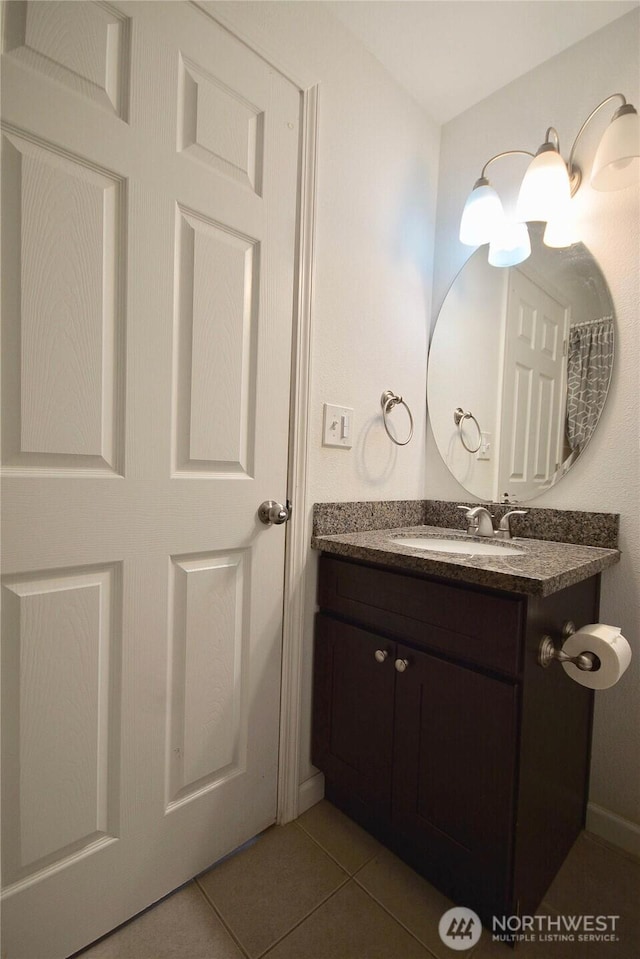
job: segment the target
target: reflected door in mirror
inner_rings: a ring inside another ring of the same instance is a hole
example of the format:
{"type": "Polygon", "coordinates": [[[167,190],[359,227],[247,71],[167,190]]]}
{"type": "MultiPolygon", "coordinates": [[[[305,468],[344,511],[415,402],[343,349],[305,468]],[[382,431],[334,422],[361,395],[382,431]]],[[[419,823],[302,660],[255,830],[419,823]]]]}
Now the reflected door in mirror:
{"type": "Polygon", "coordinates": [[[566,349],[570,309],[518,268],[510,271],[505,324],[503,382],[497,486],[492,497],[497,500],[505,490],[518,500],[518,487],[530,493],[534,489],[543,490],[551,486],[562,461],[566,399],[566,349]]]}

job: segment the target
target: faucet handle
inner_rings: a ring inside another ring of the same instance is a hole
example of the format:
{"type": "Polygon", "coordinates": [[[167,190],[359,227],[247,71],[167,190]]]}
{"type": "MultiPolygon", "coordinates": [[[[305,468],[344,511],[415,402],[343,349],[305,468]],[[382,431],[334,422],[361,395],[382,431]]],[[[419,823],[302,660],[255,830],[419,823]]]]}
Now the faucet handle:
{"type": "Polygon", "coordinates": [[[480,504],[469,508],[467,515],[477,516],[485,513],[491,517],[495,514],[490,513],[486,506],[480,504]]]}
{"type": "Polygon", "coordinates": [[[502,539],[511,539],[510,517],[514,515],[526,515],[528,511],[520,509],[513,509],[504,514],[500,521],[496,535],[502,539]]]}
{"type": "Polygon", "coordinates": [[[499,529],[505,530],[510,528],[509,518],[514,515],[526,515],[528,512],[528,510],[517,509],[513,509],[504,514],[500,520],[499,529]]]}

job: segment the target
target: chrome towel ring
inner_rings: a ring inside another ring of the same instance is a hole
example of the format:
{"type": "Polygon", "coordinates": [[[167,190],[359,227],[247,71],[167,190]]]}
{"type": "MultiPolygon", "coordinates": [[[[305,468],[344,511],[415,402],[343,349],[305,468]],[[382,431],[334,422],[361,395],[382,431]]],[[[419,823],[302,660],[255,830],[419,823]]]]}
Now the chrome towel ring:
{"type": "Polygon", "coordinates": [[[463,446],[469,453],[477,453],[482,443],[482,433],[478,422],[474,415],[469,411],[464,411],[460,406],[454,410],[454,421],[458,428],[460,439],[463,446]],[[468,419],[472,420],[476,427],[478,432],[478,445],[474,448],[469,447],[465,441],[463,430],[463,422],[468,419]]]}
{"type": "Polygon", "coordinates": [[[414,429],[413,417],[408,406],[401,396],[395,395],[392,391],[388,390],[381,395],[381,404],[383,415],[383,423],[388,436],[396,445],[401,446],[407,445],[412,438],[414,429]],[[404,441],[399,441],[393,436],[389,430],[387,422],[387,415],[396,405],[403,405],[405,408],[409,417],[410,429],[408,438],[404,441]]]}

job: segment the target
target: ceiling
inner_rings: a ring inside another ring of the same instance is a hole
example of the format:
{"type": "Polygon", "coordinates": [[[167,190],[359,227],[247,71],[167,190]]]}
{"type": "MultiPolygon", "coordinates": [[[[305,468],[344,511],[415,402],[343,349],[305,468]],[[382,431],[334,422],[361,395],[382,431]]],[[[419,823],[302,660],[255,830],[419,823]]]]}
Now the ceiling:
{"type": "Polygon", "coordinates": [[[515,79],[639,5],[639,1],[607,0],[326,0],[327,4],[341,21],[438,123],[444,123],[515,79]]]}

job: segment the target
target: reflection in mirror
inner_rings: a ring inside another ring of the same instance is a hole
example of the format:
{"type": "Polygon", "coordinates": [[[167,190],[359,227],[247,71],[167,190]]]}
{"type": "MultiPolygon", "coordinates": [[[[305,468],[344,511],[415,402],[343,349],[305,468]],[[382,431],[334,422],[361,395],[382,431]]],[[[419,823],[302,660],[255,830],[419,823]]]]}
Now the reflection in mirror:
{"type": "Polygon", "coordinates": [[[427,386],[429,416],[440,455],[457,481],[471,493],[485,500],[519,502],[531,499],[556,483],[585,450],[601,416],[613,368],[614,312],[610,292],[597,262],[581,242],[565,250],[546,247],[542,242],[543,224],[530,224],[532,256],[519,266],[501,270],[488,264],[486,247],[479,248],[468,260],[452,284],[440,311],[430,347],[427,386]]]}

